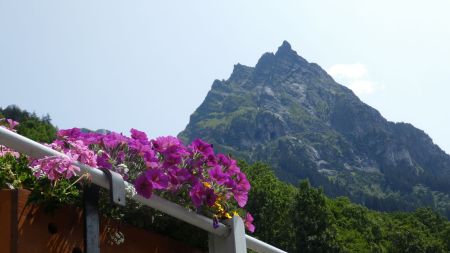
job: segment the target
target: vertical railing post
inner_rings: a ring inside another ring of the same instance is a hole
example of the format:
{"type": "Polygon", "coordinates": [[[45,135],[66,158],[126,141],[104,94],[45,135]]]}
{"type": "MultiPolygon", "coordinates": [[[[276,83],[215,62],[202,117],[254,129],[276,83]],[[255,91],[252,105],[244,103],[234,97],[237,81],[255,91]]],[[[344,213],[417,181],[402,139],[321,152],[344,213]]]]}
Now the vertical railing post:
{"type": "Polygon", "coordinates": [[[99,232],[99,212],[98,208],[99,202],[99,187],[93,184],[84,187],[83,195],[84,209],[83,213],[84,219],[84,252],[89,253],[100,253],[99,232]]]}
{"type": "MultiPolygon", "coordinates": [[[[99,193],[100,187],[94,184],[85,185],[83,193],[84,209],[84,243],[85,253],[100,253],[99,216],[99,193]]],[[[121,175],[111,170],[102,169],[107,177],[109,182],[110,196],[110,200],[112,204],[120,206],[126,206],[125,187],[125,183],[121,175]]]]}
{"type": "Polygon", "coordinates": [[[225,237],[218,236],[210,233],[209,236],[209,253],[246,253],[247,251],[246,243],[245,230],[244,224],[242,220],[239,216],[235,216],[224,223],[230,226],[230,234],[225,237]]]}

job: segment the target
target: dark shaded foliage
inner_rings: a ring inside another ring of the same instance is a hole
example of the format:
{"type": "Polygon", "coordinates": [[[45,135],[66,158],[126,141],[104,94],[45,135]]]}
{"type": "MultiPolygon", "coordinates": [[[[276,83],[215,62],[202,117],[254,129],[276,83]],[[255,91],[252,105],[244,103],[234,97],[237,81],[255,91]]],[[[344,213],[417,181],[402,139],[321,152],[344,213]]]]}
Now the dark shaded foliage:
{"type": "Polygon", "coordinates": [[[450,252],[450,222],[445,218],[430,208],[421,208],[411,212],[384,213],[370,210],[363,206],[352,203],[347,197],[341,197],[334,199],[326,197],[322,189],[312,187],[308,181],[301,181],[298,187],[283,182],[277,179],[270,167],[262,163],[256,163],[251,166],[241,161],[240,166],[248,175],[252,185],[249,197],[248,210],[253,213],[257,227],[254,235],[259,238],[290,252],[450,252]]]}
{"type": "Polygon", "coordinates": [[[48,114],[42,117],[37,116],[35,113],[31,113],[25,110],[21,110],[18,106],[11,105],[3,109],[0,107],[0,118],[4,117],[5,118],[12,119],[20,123],[17,129],[18,133],[36,141],[44,143],[50,143],[54,140],[56,136],[57,128],[51,124],[51,119],[48,114]]]}

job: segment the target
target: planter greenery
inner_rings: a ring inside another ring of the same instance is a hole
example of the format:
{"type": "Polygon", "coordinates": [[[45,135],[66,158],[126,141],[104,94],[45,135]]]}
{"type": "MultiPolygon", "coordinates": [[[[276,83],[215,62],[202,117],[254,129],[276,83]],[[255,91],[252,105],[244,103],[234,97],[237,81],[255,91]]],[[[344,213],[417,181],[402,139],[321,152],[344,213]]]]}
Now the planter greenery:
{"type": "MultiPolygon", "coordinates": [[[[82,239],[80,218],[81,202],[81,187],[75,178],[52,181],[44,177],[36,178],[29,166],[29,159],[10,150],[5,147],[0,147],[2,154],[0,158],[0,189],[3,189],[1,201],[2,213],[7,213],[1,224],[9,224],[8,228],[2,225],[2,245],[10,245],[10,250],[4,252],[73,252],[71,250],[81,249],[82,239]],[[76,216],[78,221],[70,223],[74,229],[69,236],[64,232],[52,237],[47,230],[47,225],[51,223],[58,227],[59,231],[66,231],[67,225],[60,217],[69,217],[73,220],[76,216]],[[37,235],[28,235],[23,237],[23,228],[19,226],[19,220],[27,220],[32,219],[24,224],[31,225],[30,229],[37,235]],[[30,251],[25,245],[42,245],[50,247],[40,251],[30,251]],[[59,237],[57,245],[53,243],[55,236],[59,237]],[[62,243],[66,245],[63,251],[58,245],[62,243]],[[37,223],[33,223],[37,218],[44,221],[37,223]],[[29,236],[34,240],[28,241],[29,236]],[[77,230],[75,238],[73,232],[77,230]],[[50,222],[56,219],[58,222],[50,222]],[[48,220],[50,223],[44,226],[48,220]]],[[[142,239],[130,252],[144,252],[134,250],[141,244],[141,250],[158,246],[159,252],[179,252],[180,245],[184,248],[197,252],[195,248],[206,249],[207,234],[203,231],[152,209],[143,206],[130,200],[126,208],[120,208],[110,205],[108,192],[101,190],[100,211],[103,217],[102,224],[102,246],[110,249],[110,242],[119,249],[128,249],[129,242],[135,242],[138,238],[142,239]],[[154,240],[162,242],[162,246],[154,240]],[[163,247],[169,250],[162,251],[163,247]],[[148,244],[145,249],[143,244],[148,244]]]]}
{"type": "MultiPolygon", "coordinates": [[[[212,218],[215,227],[221,219],[230,219],[234,214],[244,217],[246,226],[250,231],[254,230],[251,215],[243,209],[247,201],[247,196],[250,186],[244,173],[240,171],[236,161],[225,155],[215,154],[210,144],[197,139],[190,146],[185,146],[175,137],[161,137],[154,140],[148,140],[145,133],[132,129],[130,137],[112,132],[102,134],[82,131],[76,128],[58,131],[57,138],[48,146],[66,155],[66,157],[44,157],[37,159],[26,157],[4,146],[0,146],[0,187],[8,189],[30,189],[27,199],[28,204],[37,205],[47,213],[58,213],[61,207],[74,206],[81,206],[80,193],[83,185],[90,184],[88,173],[75,178],[79,171],[74,162],[79,162],[95,168],[109,169],[121,174],[126,180],[134,182],[137,193],[148,199],[155,192],[162,196],[187,208],[212,218]]],[[[193,227],[132,201],[124,208],[113,207],[109,203],[108,193],[101,191],[101,213],[108,218],[149,230],[160,232],[200,248],[206,248],[207,234],[193,227]]],[[[3,121],[5,127],[12,131],[16,131],[17,122],[8,119],[3,121]]],[[[118,246],[128,238],[122,238],[120,229],[107,227],[117,232],[112,238],[116,238],[118,246]]]]}

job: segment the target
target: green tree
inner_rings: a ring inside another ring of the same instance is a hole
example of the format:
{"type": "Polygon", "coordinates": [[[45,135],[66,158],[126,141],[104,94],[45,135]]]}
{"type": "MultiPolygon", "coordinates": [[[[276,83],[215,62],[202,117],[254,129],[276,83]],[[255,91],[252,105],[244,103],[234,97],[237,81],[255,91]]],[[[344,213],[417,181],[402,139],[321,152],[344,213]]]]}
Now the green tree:
{"type": "Polygon", "coordinates": [[[302,181],[298,188],[283,182],[276,178],[270,167],[262,163],[257,163],[249,165],[241,161],[239,165],[246,174],[252,186],[249,197],[247,208],[255,218],[256,231],[255,236],[289,252],[446,252],[450,252],[450,222],[430,208],[422,208],[412,212],[383,213],[370,210],[363,206],[352,203],[348,198],[342,197],[334,199],[326,197],[321,189],[313,188],[308,181],[302,181]]]}
{"type": "Polygon", "coordinates": [[[295,240],[294,227],[291,214],[292,214],[294,198],[297,190],[292,185],[286,184],[277,179],[273,171],[267,165],[260,163],[256,163],[251,166],[242,161],[238,164],[246,174],[252,185],[249,195],[249,198],[246,209],[251,212],[255,219],[254,223],[258,225],[254,234],[259,238],[274,245],[290,252],[294,252],[295,246],[292,242],[295,240]]]}
{"type": "Polygon", "coordinates": [[[427,236],[425,232],[419,228],[410,226],[410,224],[407,224],[397,227],[393,233],[391,233],[391,238],[392,244],[389,252],[396,253],[432,253],[445,252],[443,243],[439,239],[432,237],[427,236]]]}
{"type": "Polygon", "coordinates": [[[51,119],[48,114],[40,118],[34,113],[30,113],[25,110],[21,110],[18,106],[10,105],[4,109],[0,108],[0,119],[1,117],[12,119],[20,123],[17,128],[17,132],[22,135],[39,142],[50,143],[54,140],[56,136],[57,128],[51,124],[51,119]]]}
{"type": "Polygon", "coordinates": [[[295,227],[296,245],[297,252],[340,252],[339,246],[336,241],[336,232],[332,225],[333,221],[331,213],[326,203],[326,198],[322,190],[311,187],[308,181],[301,181],[298,191],[295,197],[295,205],[293,215],[293,223],[295,227]]]}

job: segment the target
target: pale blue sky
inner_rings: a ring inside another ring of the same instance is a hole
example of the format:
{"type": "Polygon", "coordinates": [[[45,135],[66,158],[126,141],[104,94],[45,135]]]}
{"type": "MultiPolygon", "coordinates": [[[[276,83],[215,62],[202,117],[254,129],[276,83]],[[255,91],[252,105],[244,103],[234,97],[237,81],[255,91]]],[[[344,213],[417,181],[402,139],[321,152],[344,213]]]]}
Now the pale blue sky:
{"type": "Polygon", "coordinates": [[[450,153],[450,138],[447,131],[450,127],[450,85],[450,1],[387,1],[334,0],[326,1],[223,1],[219,4],[212,1],[49,1],[26,1],[0,0],[0,107],[14,104],[41,115],[49,112],[55,124],[62,128],[76,127],[103,128],[125,132],[132,127],[144,130],[151,136],[175,135],[185,127],[191,114],[202,102],[214,79],[227,79],[235,63],[253,66],[264,52],[276,50],[283,40],[288,40],[296,51],[308,60],[317,63],[337,76],[337,80],[353,88],[365,102],[379,110],[388,120],[409,122],[426,131],[438,145],[450,153]]]}

